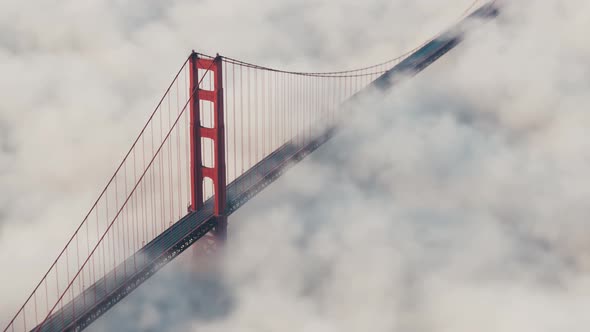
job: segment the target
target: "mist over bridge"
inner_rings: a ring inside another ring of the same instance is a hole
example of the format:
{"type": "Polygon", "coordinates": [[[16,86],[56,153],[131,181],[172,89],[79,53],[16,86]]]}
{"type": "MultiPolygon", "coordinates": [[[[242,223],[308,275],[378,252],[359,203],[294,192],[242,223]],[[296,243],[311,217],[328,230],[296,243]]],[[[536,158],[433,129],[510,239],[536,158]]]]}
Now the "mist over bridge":
{"type": "MultiPolygon", "coordinates": [[[[454,27],[409,54],[380,64],[347,71],[324,73],[306,73],[281,71],[221,56],[214,57],[193,53],[186,60],[124,159],[98,199],[34,291],[5,330],[32,330],[53,331],[85,328],[181,252],[193,245],[214,244],[225,241],[227,229],[227,217],[262,190],[289,168],[332,137],[343,113],[354,100],[370,89],[388,89],[398,79],[419,72],[460,43],[462,27],[454,27]]],[[[472,13],[467,19],[494,17],[498,11],[493,4],[487,4],[472,13]]]]}

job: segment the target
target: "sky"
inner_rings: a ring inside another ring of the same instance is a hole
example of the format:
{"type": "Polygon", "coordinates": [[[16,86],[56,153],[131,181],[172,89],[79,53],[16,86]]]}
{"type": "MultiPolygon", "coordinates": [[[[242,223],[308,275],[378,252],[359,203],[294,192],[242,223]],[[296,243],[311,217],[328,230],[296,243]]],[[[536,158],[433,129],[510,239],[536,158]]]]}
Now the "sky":
{"type": "MultiPolygon", "coordinates": [[[[585,178],[590,151],[585,129],[589,126],[590,47],[584,38],[590,24],[584,14],[590,6],[586,1],[516,1],[505,2],[502,16],[470,34],[461,46],[419,75],[391,91],[363,101],[337,137],[233,216],[228,246],[219,267],[213,271],[194,273],[188,257],[169,266],[100,320],[91,330],[155,331],[160,329],[206,331],[469,331],[587,331],[590,322],[585,311],[590,290],[588,244],[585,233],[590,193],[585,178]]],[[[143,124],[170,77],[191,49],[213,54],[217,52],[256,63],[297,70],[330,70],[380,62],[410,49],[453,23],[471,1],[258,1],[234,1],[128,1],[64,1],[58,7],[50,1],[0,3],[0,213],[0,263],[5,271],[0,278],[0,323],[12,314],[53,260],[143,124]]]]}

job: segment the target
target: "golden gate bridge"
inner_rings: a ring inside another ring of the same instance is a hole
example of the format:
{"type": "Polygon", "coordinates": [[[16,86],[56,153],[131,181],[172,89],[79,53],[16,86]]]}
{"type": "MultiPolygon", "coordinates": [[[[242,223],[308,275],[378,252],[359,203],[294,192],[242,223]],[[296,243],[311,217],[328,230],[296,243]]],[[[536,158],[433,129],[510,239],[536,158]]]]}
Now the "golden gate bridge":
{"type": "Polygon", "coordinates": [[[407,54],[382,63],[353,70],[333,72],[293,72],[264,67],[220,55],[214,57],[192,52],[183,63],[146,123],[96,201],[43,277],[3,331],[78,331],[87,327],[183,251],[194,245],[202,251],[213,249],[226,240],[229,216],[294,165],[332,137],[346,114],[356,101],[376,90],[387,90],[399,80],[418,73],[459,44],[474,21],[483,21],[497,16],[499,8],[493,0],[470,12],[470,8],[459,23],[407,54]]]}

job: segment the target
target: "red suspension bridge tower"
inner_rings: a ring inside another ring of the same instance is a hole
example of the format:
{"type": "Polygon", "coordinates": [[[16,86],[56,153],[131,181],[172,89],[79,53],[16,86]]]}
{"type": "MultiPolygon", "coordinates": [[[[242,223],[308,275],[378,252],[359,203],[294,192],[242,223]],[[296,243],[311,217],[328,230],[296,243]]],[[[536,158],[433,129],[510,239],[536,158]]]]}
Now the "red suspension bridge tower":
{"type": "Polygon", "coordinates": [[[214,208],[213,212],[216,219],[216,225],[214,231],[214,240],[218,242],[225,241],[227,234],[227,218],[226,209],[227,205],[226,190],[225,128],[224,121],[222,58],[218,55],[213,59],[201,58],[194,50],[189,59],[190,83],[190,90],[193,95],[190,105],[190,138],[191,200],[189,210],[194,213],[205,205],[205,197],[203,192],[205,183],[205,178],[209,178],[213,182],[214,200],[214,208]],[[204,165],[203,147],[206,139],[212,140],[213,152],[212,165],[204,165]],[[211,75],[213,90],[202,89],[199,85],[199,70],[203,70],[211,75]],[[212,110],[210,127],[203,123],[203,110],[200,106],[203,101],[212,103],[212,110]]]}

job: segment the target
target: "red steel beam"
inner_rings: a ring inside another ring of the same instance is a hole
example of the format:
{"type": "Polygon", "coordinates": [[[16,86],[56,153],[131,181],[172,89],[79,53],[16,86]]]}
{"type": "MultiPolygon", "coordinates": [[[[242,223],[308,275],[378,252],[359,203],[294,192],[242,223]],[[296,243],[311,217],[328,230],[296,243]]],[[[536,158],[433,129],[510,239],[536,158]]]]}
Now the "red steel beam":
{"type": "Polygon", "coordinates": [[[209,178],[213,181],[214,193],[214,214],[218,220],[214,232],[217,239],[224,241],[227,233],[226,200],[226,170],[225,147],[225,135],[223,93],[222,57],[218,56],[213,59],[200,59],[197,53],[193,53],[190,58],[190,93],[192,97],[190,104],[190,147],[191,191],[191,211],[196,211],[203,207],[204,202],[203,183],[205,178],[209,178]],[[201,116],[200,101],[210,101],[213,106],[213,123],[211,128],[205,127],[200,122],[201,116]],[[205,138],[211,139],[213,143],[213,167],[207,167],[203,166],[203,154],[201,142],[205,138]],[[211,74],[213,79],[213,90],[207,90],[199,88],[199,71],[204,71],[201,76],[211,74]]]}

